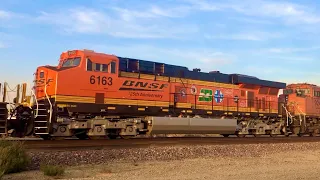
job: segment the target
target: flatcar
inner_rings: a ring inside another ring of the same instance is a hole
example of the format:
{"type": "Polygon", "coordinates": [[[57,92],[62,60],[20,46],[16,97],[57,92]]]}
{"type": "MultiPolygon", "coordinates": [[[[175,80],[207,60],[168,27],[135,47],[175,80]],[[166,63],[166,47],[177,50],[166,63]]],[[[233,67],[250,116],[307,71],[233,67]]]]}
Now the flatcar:
{"type": "Polygon", "coordinates": [[[91,50],[72,50],[61,53],[58,66],[47,65],[38,67],[34,75],[34,84],[33,91],[34,102],[30,109],[32,114],[28,121],[26,129],[33,128],[33,134],[44,138],[55,137],[68,137],[75,136],[79,138],[113,138],[120,137],[124,138],[155,133],[213,133],[227,136],[235,134],[241,137],[248,135],[268,135],[272,136],[281,135],[287,135],[293,132],[300,134],[307,131],[293,131],[297,126],[295,115],[291,115],[287,108],[287,102],[285,98],[278,98],[279,90],[286,89],[286,83],[264,80],[252,76],[237,74],[225,74],[218,71],[203,72],[199,69],[190,70],[186,67],[151,61],[123,57],[102,53],[95,52],[91,50]]]}

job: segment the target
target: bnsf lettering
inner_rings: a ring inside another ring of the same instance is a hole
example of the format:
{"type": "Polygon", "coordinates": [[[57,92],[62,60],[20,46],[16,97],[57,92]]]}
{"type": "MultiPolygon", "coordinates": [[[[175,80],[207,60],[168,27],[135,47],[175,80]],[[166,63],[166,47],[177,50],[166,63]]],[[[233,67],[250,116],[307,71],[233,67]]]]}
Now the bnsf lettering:
{"type": "Polygon", "coordinates": [[[124,82],[123,85],[124,86],[133,86],[134,85],[134,81],[130,81],[128,80],[124,82]]]}
{"type": "MultiPolygon", "coordinates": [[[[150,84],[149,88],[153,88],[157,89],[159,86],[159,84],[157,83],[154,83],[150,84]]],[[[159,89],[160,89],[160,88],[159,87],[159,89]]]]}
{"type": "Polygon", "coordinates": [[[148,83],[138,82],[135,84],[135,87],[147,87],[148,83]]]}
{"type": "Polygon", "coordinates": [[[40,80],[36,80],[36,83],[41,85],[42,84],[46,83],[47,85],[51,82],[53,82],[53,79],[48,79],[47,81],[44,79],[38,79],[40,80]]]}
{"type": "Polygon", "coordinates": [[[142,82],[138,81],[126,80],[125,82],[124,80],[123,87],[119,89],[122,90],[130,90],[128,89],[132,90],[137,89],[135,90],[144,89],[148,89],[161,90],[167,87],[169,85],[165,84],[155,83],[142,82]]]}
{"type": "Polygon", "coordinates": [[[167,87],[167,84],[163,84],[154,83],[150,84],[151,87],[149,88],[156,88],[163,89],[167,87]]]}

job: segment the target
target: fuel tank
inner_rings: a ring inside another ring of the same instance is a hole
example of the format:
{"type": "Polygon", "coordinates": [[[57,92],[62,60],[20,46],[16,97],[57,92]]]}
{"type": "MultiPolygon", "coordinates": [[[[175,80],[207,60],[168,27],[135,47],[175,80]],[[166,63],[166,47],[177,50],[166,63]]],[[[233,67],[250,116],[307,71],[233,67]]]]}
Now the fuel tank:
{"type": "Polygon", "coordinates": [[[169,117],[148,117],[148,121],[150,125],[150,134],[233,134],[236,132],[237,124],[237,119],[222,119],[200,118],[191,118],[169,117]]]}

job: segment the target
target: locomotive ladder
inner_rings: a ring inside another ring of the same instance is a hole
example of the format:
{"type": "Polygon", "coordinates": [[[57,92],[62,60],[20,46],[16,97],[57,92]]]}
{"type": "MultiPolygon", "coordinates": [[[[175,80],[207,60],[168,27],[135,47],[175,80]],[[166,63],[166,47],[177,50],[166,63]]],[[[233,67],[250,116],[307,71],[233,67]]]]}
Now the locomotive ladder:
{"type": "Polygon", "coordinates": [[[7,118],[8,114],[7,103],[1,102],[0,103],[0,135],[2,136],[6,136],[7,134],[7,118]]]}
{"type": "Polygon", "coordinates": [[[35,111],[34,128],[34,134],[37,135],[43,136],[45,135],[49,135],[49,128],[51,124],[52,114],[52,104],[49,98],[46,89],[46,85],[45,87],[45,91],[46,99],[39,102],[36,97],[33,91],[33,95],[35,99],[35,103],[36,103],[34,106],[35,111]],[[49,103],[49,108],[48,106],[49,103]]]}
{"type": "Polygon", "coordinates": [[[287,109],[283,103],[282,106],[286,112],[287,125],[290,125],[291,124],[293,120],[293,116],[291,114],[287,109]]]}
{"type": "Polygon", "coordinates": [[[36,109],[37,113],[34,120],[34,133],[37,135],[42,135],[49,134],[48,125],[49,127],[48,116],[48,111],[45,104],[43,103],[39,104],[38,105],[38,109],[36,109]]]}
{"type": "Polygon", "coordinates": [[[300,125],[301,125],[303,121],[304,125],[306,121],[306,117],[305,113],[303,113],[299,106],[295,105],[299,112],[300,125]],[[303,115],[303,119],[302,117],[303,115]]]}

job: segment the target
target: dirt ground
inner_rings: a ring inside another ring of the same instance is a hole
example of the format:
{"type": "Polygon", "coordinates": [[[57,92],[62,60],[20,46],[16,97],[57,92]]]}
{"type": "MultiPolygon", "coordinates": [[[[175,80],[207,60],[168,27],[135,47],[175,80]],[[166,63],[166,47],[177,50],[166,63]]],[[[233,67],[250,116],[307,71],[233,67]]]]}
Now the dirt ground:
{"type": "MultiPolygon", "coordinates": [[[[153,180],[164,179],[181,180],[188,179],[192,180],[199,179],[205,179],[218,180],[222,179],[231,180],[240,180],[257,179],[261,180],[268,179],[286,180],[305,179],[319,179],[320,173],[320,150],[300,152],[290,150],[288,153],[283,153],[271,154],[261,157],[243,157],[235,159],[230,157],[224,158],[188,159],[176,161],[161,161],[130,163],[115,163],[107,165],[85,166],[71,167],[67,168],[64,176],[58,179],[81,179],[85,180],[106,179],[121,179],[125,180],[130,179],[153,180]]],[[[35,179],[39,180],[44,179],[55,179],[53,178],[44,177],[40,171],[30,171],[17,174],[5,176],[4,179],[19,180],[27,180],[35,179]]]]}

